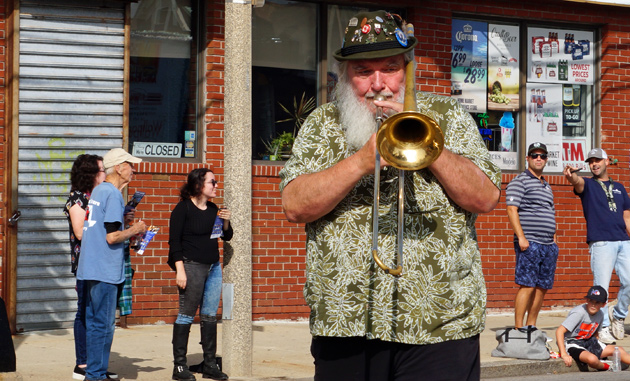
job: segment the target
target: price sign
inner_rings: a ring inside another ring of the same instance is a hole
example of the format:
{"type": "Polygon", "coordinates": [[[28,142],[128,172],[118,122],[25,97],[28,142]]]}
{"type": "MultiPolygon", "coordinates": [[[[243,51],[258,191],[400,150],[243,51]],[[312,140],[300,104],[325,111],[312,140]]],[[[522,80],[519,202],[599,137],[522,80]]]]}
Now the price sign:
{"type": "Polygon", "coordinates": [[[477,69],[468,68],[464,69],[464,73],[466,73],[466,76],[464,80],[465,83],[469,83],[474,84],[478,81],[483,81],[485,80],[486,70],[484,69],[477,69]]]}
{"type": "Polygon", "coordinates": [[[487,78],[487,46],[488,24],[469,20],[458,20],[454,19],[452,25],[451,86],[451,96],[457,99],[468,112],[483,113],[487,108],[486,92],[487,78]]]}
{"type": "Polygon", "coordinates": [[[459,66],[463,66],[463,64],[466,60],[466,53],[453,53],[452,62],[452,66],[453,68],[457,68],[459,66]]]}

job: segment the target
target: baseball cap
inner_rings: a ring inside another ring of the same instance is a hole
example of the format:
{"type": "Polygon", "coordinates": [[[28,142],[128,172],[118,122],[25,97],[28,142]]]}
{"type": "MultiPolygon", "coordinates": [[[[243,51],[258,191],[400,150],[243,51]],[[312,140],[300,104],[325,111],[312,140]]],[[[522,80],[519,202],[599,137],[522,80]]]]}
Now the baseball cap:
{"type": "Polygon", "coordinates": [[[530,144],[527,153],[528,156],[532,151],[536,150],[540,150],[544,151],[545,154],[548,153],[547,148],[545,144],[538,142],[537,142],[530,144]]]}
{"type": "Polygon", "coordinates": [[[585,162],[589,162],[587,161],[592,158],[603,159],[608,159],[608,157],[606,153],[603,149],[599,148],[594,148],[588,152],[585,162]]]}
{"type": "Polygon", "coordinates": [[[413,49],[418,42],[416,38],[412,36],[407,36],[407,25],[401,17],[383,10],[371,12],[360,12],[355,15],[349,20],[342,43],[342,48],[336,51],[333,55],[338,61],[351,60],[385,58],[394,56],[405,53],[413,49]]]}
{"type": "Polygon", "coordinates": [[[121,148],[114,148],[109,151],[104,155],[103,160],[103,164],[106,169],[125,162],[138,163],[142,162],[142,159],[133,156],[123,149],[121,148]]]}
{"type": "Polygon", "coordinates": [[[588,291],[586,298],[589,299],[593,300],[597,302],[606,302],[608,297],[607,292],[603,287],[596,285],[597,286],[592,286],[588,291]]]}

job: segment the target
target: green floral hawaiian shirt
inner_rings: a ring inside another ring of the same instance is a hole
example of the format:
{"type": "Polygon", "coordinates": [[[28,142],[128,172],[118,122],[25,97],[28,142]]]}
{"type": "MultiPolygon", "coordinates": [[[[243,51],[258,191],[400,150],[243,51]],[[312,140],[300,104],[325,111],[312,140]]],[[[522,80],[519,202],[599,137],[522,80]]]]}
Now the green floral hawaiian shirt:
{"type": "MultiPolygon", "coordinates": [[[[387,274],[375,264],[371,253],[374,181],[374,175],[364,176],[331,213],[306,225],[307,277],[304,294],[311,311],[310,326],[312,335],[342,337],[357,336],[411,344],[427,344],[470,337],[482,332],[485,322],[486,292],[475,228],[476,214],[465,211],[452,202],[429,170],[406,171],[405,190],[403,272],[400,278],[387,274]]],[[[281,191],[290,181],[303,174],[318,172],[353,154],[347,143],[335,103],[328,103],[316,109],[304,123],[294,144],[292,155],[281,172],[281,191]]],[[[500,188],[500,171],[494,164],[472,118],[454,99],[426,93],[417,93],[418,110],[436,120],[444,132],[446,148],[471,160],[500,188]]],[[[382,171],[380,188],[379,225],[379,257],[390,268],[396,268],[398,169],[388,167],[382,171]]]]}

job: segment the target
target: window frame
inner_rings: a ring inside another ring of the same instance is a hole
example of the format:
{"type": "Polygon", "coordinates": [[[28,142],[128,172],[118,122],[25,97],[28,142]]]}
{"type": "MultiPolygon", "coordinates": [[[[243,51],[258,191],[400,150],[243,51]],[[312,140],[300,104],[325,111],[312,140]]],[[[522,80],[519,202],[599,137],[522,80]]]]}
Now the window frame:
{"type": "MultiPolygon", "coordinates": [[[[378,10],[380,7],[364,3],[353,3],[343,4],[331,2],[319,2],[315,8],[317,29],[315,35],[316,40],[315,43],[317,50],[316,66],[315,71],[317,76],[315,92],[316,104],[315,108],[331,101],[328,97],[328,63],[335,58],[328,55],[328,28],[330,7],[336,6],[345,8],[378,10]]],[[[256,158],[256,153],[252,148],[252,165],[284,165],[287,160],[273,161],[260,159],[256,158]]],[[[408,13],[407,7],[396,7],[389,10],[405,17],[408,13]]],[[[254,127],[252,123],[252,136],[254,135],[253,130],[254,127]]]]}
{"type": "MultiPolygon", "coordinates": [[[[529,28],[568,29],[592,32],[594,37],[592,44],[594,82],[590,96],[591,104],[587,107],[591,108],[591,139],[587,143],[585,153],[592,148],[599,147],[601,143],[601,105],[599,101],[601,93],[601,69],[600,65],[601,57],[601,24],[583,24],[550,20],[527,20],[497,16],[481,17],[477,14],[465,13],[452,13],[451,20],[458,19],[484,22],[489,23],[500,23],[519,26],[519,53],[521,61],[519,65],[519,105],[518,118],[519,122],[516,145],[517,161],[517,168],[513,170],[507,169],[502,169],[502,173],[519,173],[526,169],[525,155],[526,157],[527,127],[526,123],[527,117],[527,71],[529,62],[527,60],[527,40],[529,28]]],[[[562,175],[561,171],[545,172],[551,175],[562,175]]]]}
{"type": "MultiPolygon", "coordinates": [[[[194,55],[194,61],[191,53],[191,68],[194,64],[197,73],[194,77],[195,95],[195,157],[166,158],[162,157],[140,156],[145,162],[168,163],[202,163],[206,161],[207,148],[205,138],[206,126],[205,122],[206,110],[205,104],[206,100],[206,71],[205,58],[207,54],[207,47],[206,18],[207,6],[205,0],[190,0],[195,22],[191,24],[195,27],[191,32],[193,39],[197,39],[196,48],[190,50],[194,55]]],[[[124,91],[125,113],[123,123],[123,146],[131,153],[133,148],[130,144],[130,119],[131,109],[130,105],[131,89],[130,77],[131,71],[131,4],[127,3],[126,10],[125,66],[125,87],[124,91]]]]}

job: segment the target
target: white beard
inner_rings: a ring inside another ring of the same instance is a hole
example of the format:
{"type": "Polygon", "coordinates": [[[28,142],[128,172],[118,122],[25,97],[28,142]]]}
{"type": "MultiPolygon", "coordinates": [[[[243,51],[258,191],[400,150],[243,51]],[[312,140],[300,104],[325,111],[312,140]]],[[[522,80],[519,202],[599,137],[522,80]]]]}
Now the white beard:
{"type": "MultiPolygon", "coordinates": [[[[342,79],[337,85],[336,92],[336,97],[340,114],[340,121],[341,125],[345,130],[347,140],[349,145],[352,150],[356,151],[363,147],[370,138],[377,130],[377,123],[375,117],[375,112],[370,109],[367,103],[373,101],[375,94],[371,92],[365,95],[365,102],[361,102],[357,97],[350,83],[342,79]]],[[[404,96],[404,84],[402,84],[398,99],[399,103],[404,96]]],[[[391,101],[392,92],[380,93],[385,96],[391,101]]]]}
{"type": "Polygon", "coordinates": [[[340,115],[340,122],[345,130],[348,143],[351,149],[356,151],[362,147],[376,131],[377,125],[374,114],[365,103],[361,103],[356,96],[350,84],[345,81],[340,81],[337,86],[337,99],[340,115]]]}

